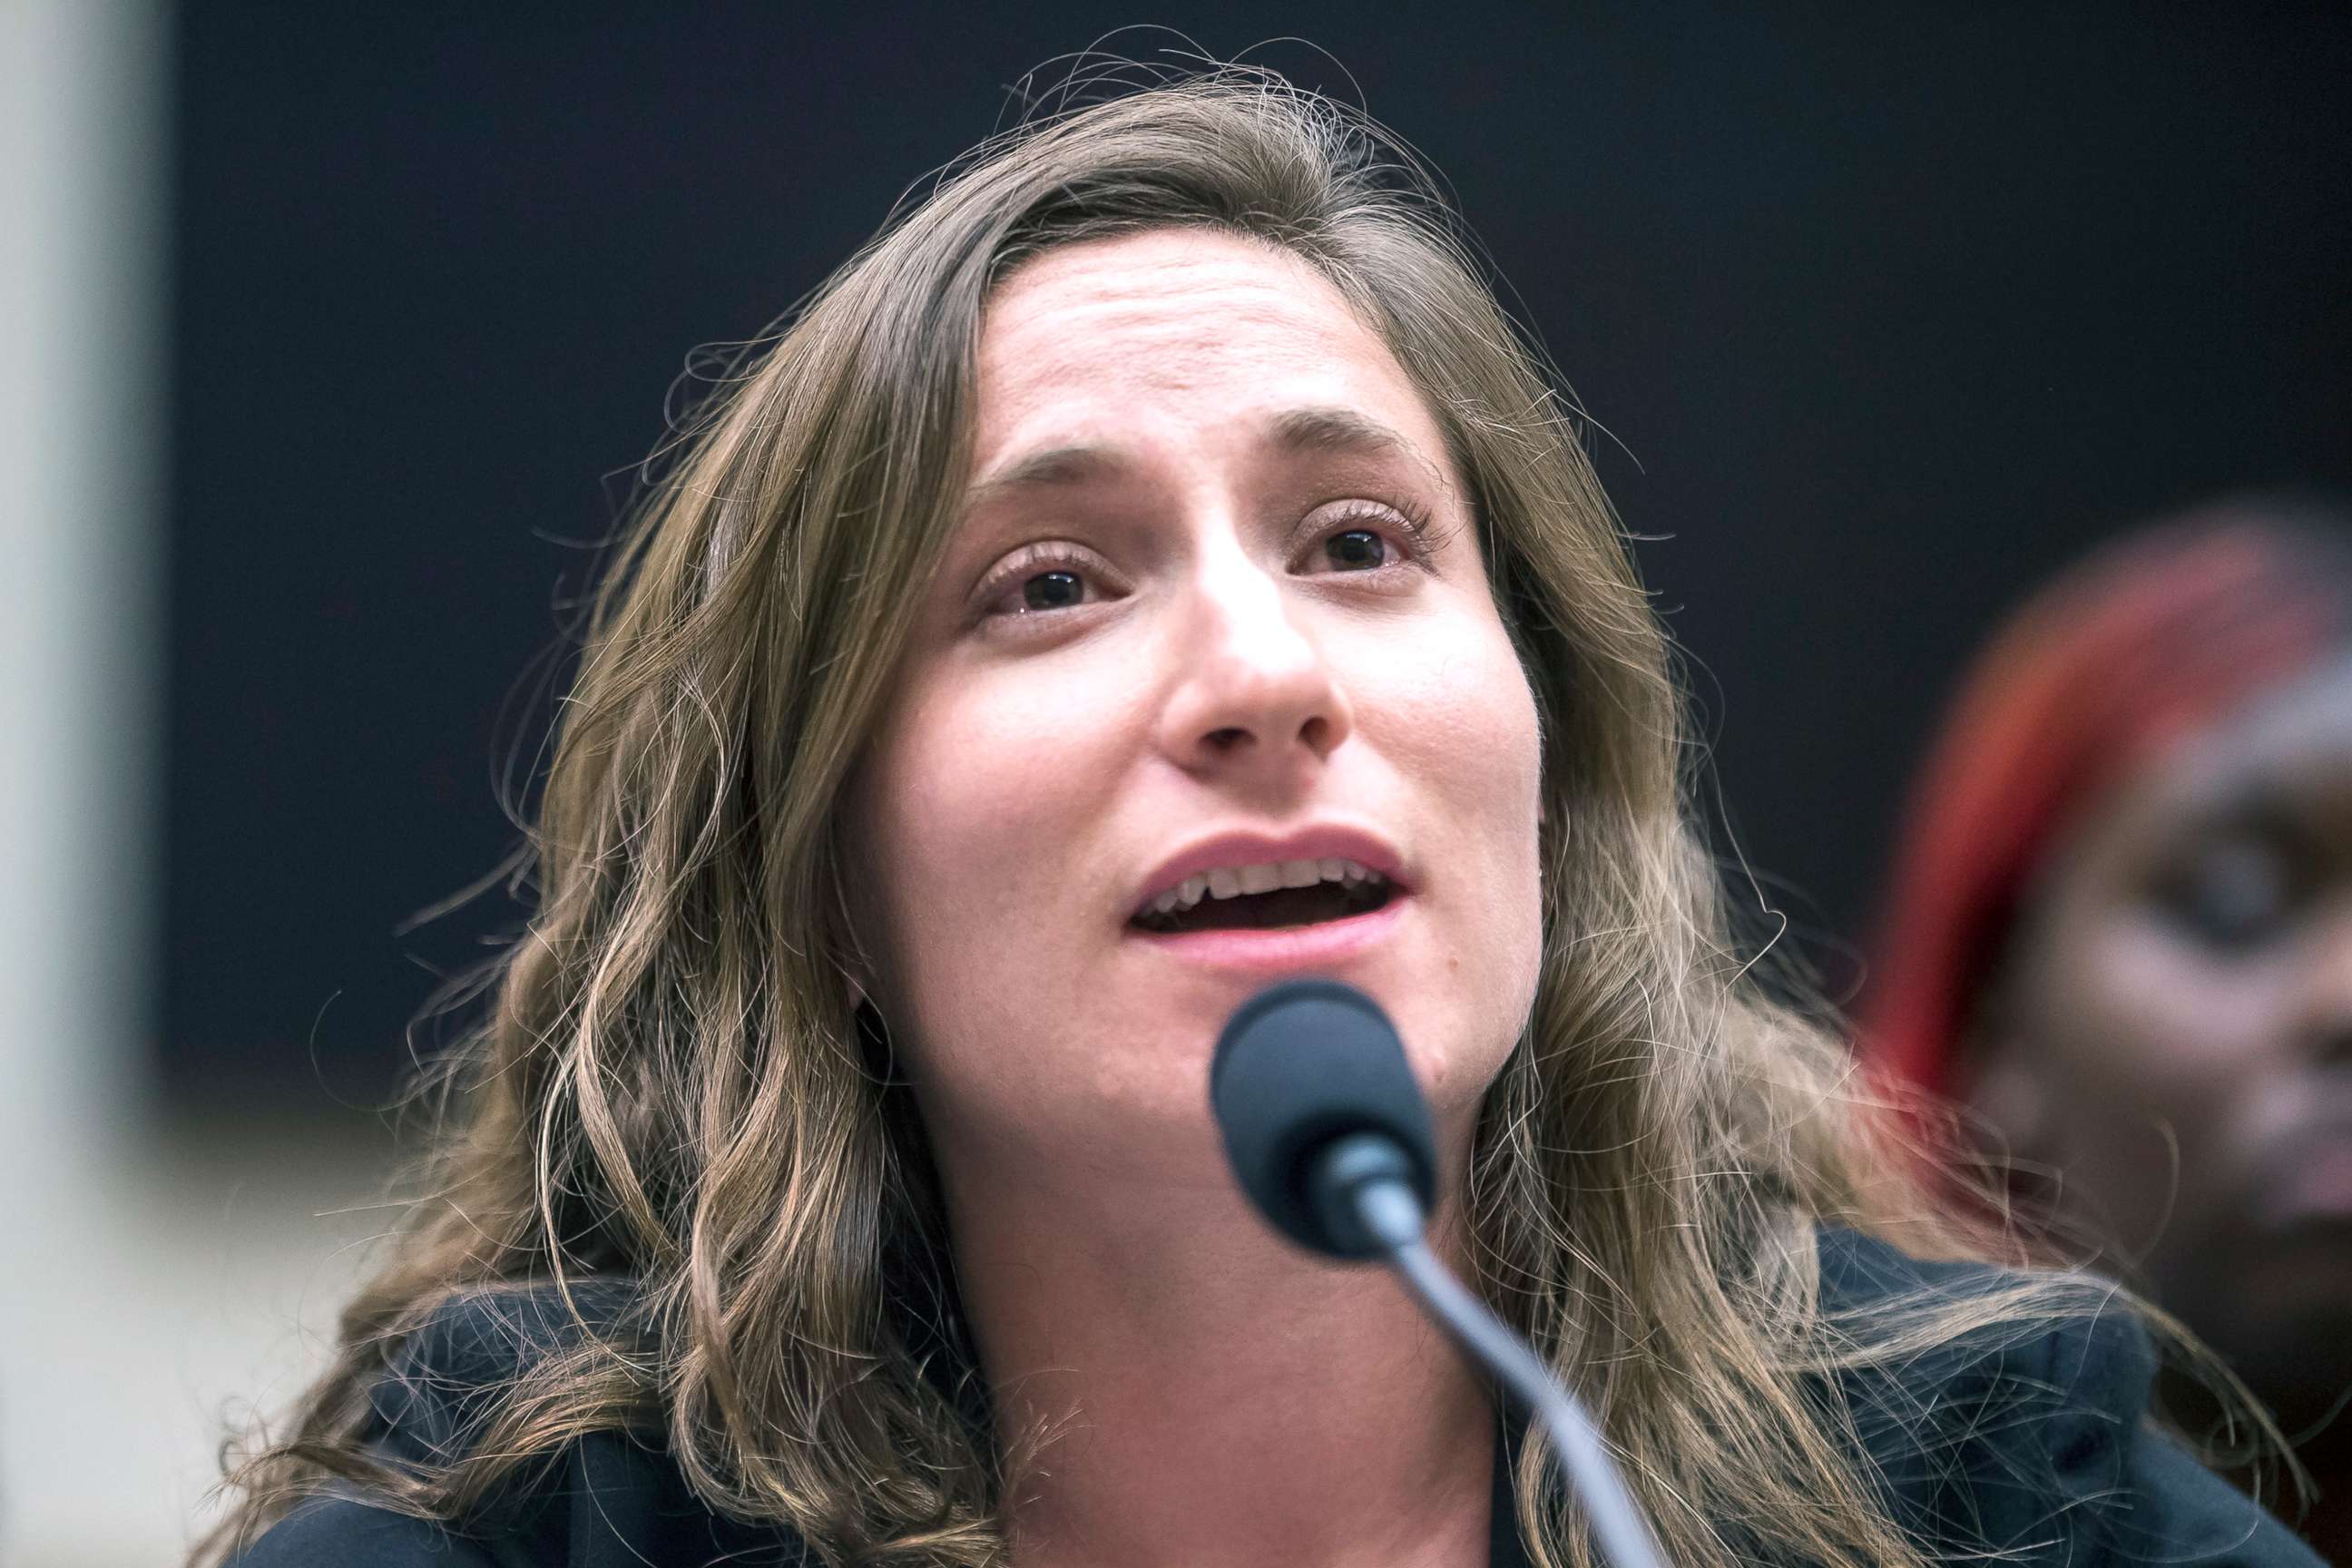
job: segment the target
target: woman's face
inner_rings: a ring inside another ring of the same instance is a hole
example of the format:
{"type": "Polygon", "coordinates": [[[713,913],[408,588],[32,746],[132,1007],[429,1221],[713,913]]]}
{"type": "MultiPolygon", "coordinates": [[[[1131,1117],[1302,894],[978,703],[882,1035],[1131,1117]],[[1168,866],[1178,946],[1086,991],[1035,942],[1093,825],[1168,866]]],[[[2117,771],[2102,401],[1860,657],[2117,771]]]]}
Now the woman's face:
{"type": "Polygon", "coordinates": [[[1206,1070],[1219,1029],[1238,1003],[1286,973],[1328,973],[1362,988],[1387,1008],[1456,1148],[1532,1006],[1539,945],[1538,729],[1533,700],[1489,595],[1465,491],[1431,412],[1387,349],[1319,276],[1286,253],[1205,231],[1171,230],[1060,247],[1018,268],[991,300],[979,347],[972,473],[965,509],[851,803],[873,878],[856,897],[879,1005],[936,1142],[982,1164],[1018,1161],[1084,1182],[1128,1169],[1202,1184],[1225,1182],[1207,1110],[1206,1070]],[[1188,913],[1136,918],[1168,889],[1202,897],[1188,913]],[[1315,884],[1254,894],[1280,866],[1315,884]],[[1389,889],[1349,887],[1355,866],[1387,874],[1389,889]]]}
{"type": "Polygon", "coordinates": [[[2145,1248],[2156,1296],[2231,1357],[2267,1396],[2290,1406],[2305,1388],[2333,1394],[2352,1380],[2352,664],[2306,679],[2147,766],[2063,849],[2042,881],[1995,1013],[1980,1098],[2022,1148],[2064,1168],[2067,1194],[2132,1251],[2145,1248]]]}

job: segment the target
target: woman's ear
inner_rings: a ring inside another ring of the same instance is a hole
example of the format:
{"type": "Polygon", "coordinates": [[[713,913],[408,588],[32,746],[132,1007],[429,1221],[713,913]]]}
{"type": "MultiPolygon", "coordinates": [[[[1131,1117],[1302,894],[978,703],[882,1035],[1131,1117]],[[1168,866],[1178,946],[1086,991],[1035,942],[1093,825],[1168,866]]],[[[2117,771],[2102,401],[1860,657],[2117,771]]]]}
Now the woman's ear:
{"type": "Polygon", "coordinates": [[[2067,1156],[2057,1111],[2057,1100],[2042,1057],[2031,1034],[2019,1027],[2005,988],[1992,987],[1958,1038],[1950,1068],[1950,1094],[1967,1111],[1974,1134],[1985,1143],[1988,1154],[2018,1164],[2020,1177],[2036,1173],[2054,1177],[2067,1156]]]}
{"type": "Polygon", "coordinates": [[[2040,1076],[2011,1048],[1987,1053],[1968,1084],[1963,1100],[1971,1117],[1997,1151],[2016,1159],[2042,1163],[2054,1160],[2053,1120],[2050,1114],[2051,1098],[2040,1076]]]}

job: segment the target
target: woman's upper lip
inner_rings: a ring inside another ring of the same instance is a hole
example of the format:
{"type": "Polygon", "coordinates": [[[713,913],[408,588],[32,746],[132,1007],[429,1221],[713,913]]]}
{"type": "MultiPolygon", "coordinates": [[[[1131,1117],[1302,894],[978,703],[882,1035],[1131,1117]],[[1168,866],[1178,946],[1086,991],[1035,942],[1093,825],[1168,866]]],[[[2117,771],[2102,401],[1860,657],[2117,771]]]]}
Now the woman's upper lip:
{"type": "Polygon", "coordinates": [[[1192,877],[1215,869],[1307,859],[1343,858],[1354,861],[1384,876],[1402,891],[1411,891],[1401,854],[1376,832],[1340,824],[1318,824],[1283,833],[1248,829],[1223,832],[1193,841],[1177,850],[1150,874],[1129,907],[1129,919],[1142,912],[1156,898],[1192,877]]]}

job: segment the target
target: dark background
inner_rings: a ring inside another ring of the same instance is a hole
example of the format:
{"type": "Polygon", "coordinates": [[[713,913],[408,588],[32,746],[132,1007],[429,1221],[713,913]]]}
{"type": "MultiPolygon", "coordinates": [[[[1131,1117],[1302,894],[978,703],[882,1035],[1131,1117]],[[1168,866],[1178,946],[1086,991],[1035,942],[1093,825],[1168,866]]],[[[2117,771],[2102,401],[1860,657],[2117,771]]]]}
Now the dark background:
{"type": "MultiPolygon", "coordinates": [[[[1722,8],[1662,4],[1496,8],[1161,6],[1147,13],[1221,58],[1242,54],[1361,101],[1441,169],[1595,421],[1595,453],[1692,668],[1736,837],[1835,982],[1850,982],[1904,777],[1966,653],[2015,595],[2094,542],[2148,513],[2248,486],[2352,485],[2352,6],[1722,8]]],[[[428,992],[521,913],[498,894],[404,934],[404,921],[487,872],[515,840],[493,780],[526,781],[545,725],[562,616],[662,425],[663,396],[693,345],[753,335],[864,240],[906,187],[1017,113],[1009,84],[1138,16],[1084,7],[324,6],[193,0],[178,15],[166,951],[154,1006],[168,1101],[190,1115],[342,1114],[388,1095],[428,992]]],[[[1131,31],[1110,43],[1143,58],[1179,40],[1131,31]]]]}

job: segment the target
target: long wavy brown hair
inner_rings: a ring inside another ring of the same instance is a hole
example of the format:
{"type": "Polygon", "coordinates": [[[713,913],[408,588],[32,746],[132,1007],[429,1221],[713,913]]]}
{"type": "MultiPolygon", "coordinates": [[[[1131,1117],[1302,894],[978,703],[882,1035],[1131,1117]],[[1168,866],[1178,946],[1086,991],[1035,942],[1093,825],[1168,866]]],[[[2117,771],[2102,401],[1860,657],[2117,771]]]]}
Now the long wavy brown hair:
{"type": "MultiPolygon", "coordinates": [[[[1428,400],[1470,490],[1492,590],[1538,700],[1543,741],[1543,958],[1532,1018],[1485,1101],[1466,1197],[1481,1290],[1589,1400],[1674,1562],[1729,1566],[1750,1554],[1855,1567],[1920,1561],[1858,1467],[1850,1420],[1820,1396],[1825,1371],[2066,1308],[2072,1278],[2042,1273],[1938,1310],[1832,1322],[1817,1306],[1815,1227],[1847,1223],[1942,1256],[1997,1253],[1997,1232],[1937,1215],[1883,1140],[1837,1035],[1767,991],[1692,824],[1689,746],[1673,658],[1548,360],[1498,305],[1481,260],[1421,161],[1356,111],[1259,70],[1215,68],[1040,114],[961,160],[733,367],[668,455],[604,579],[528,846],[537,914],[499,968],[484,1017],[440,1066],[440,1124],[404,1225],[341,1319],[339,1355],[272,1441],[245,1446],[236,1510],[196,1555],[215,1563],[308,1491],[354,1484],[390,1508],[457,1520],[519,1468],[597,1429],[659,1431],[698,1496],[728,1515],[789,1525],[832,1563],[977,1565],[1006,1561],[1006,1442],[972,1420],[930,1359],[961,1343],[938,1196],[908,1092],[877,1067],[877,1020],[854,991],[842,806],[965,482],[977,335],[992,285],[1024,258],[1054,247],[1171,225],[1206,227],[1283,248],[1318,270],[1379,334],[1428,400]],[[420,1324],[458,1295],[593,1277],[634,1280],[642,1333],[587,1338],[522,1370],[466,1453],[436,1467],[393,1463],[371,1449],[370,1389],[420,1324]]],[[[1541,1440],[1523,1451],[1515,1485],[1538,1563],[1593,1562],[1578,1519],[1549,1489],[1541,1440]]]]}

